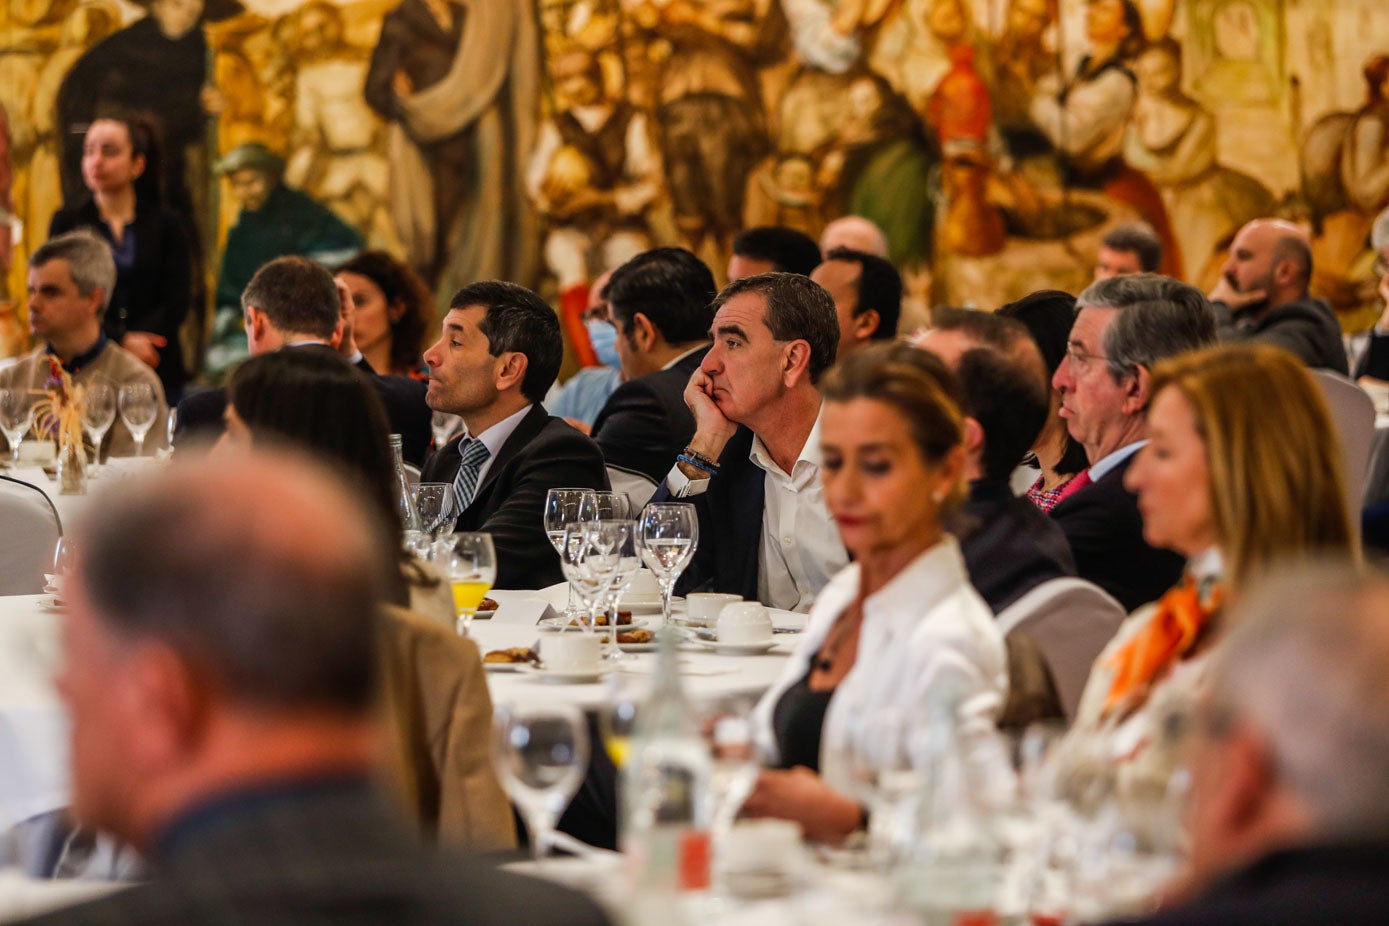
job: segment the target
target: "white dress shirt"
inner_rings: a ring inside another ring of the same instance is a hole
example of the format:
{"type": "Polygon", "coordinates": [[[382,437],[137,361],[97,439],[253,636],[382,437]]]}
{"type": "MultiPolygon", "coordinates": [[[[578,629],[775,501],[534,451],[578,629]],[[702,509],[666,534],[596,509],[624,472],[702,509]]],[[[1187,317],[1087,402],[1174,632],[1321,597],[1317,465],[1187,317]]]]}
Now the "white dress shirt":
{"type": "Polygon", "coordinates": [[[1090,466],[1089,473],[1092,482],[1097,482],[1109,472],[1120,465],[1131,456],[1147,445],[1148,440],[1144,439],[1124,446],[1112,452],[1090,466]]]}
{"type": "Polygon", "coordinates": [[[525,416],[530,412],[532,405],[528,403],[524,408],[491,426],[476,436],[489,450],[489,455],[480,468],[476,486],[480,489],[493,463],[496,459],[501,449],[525,416]]]}
{"type": "MultiPolygon", "coordinates": [[[[835,790],[848,791],[851,785],[843,757],[850,717],[873,711],[898,710],[924,728],[931,720],[933,707],[944,699],[956,701],[958,721],[964,733],[991,728],[1005,701],[1008,686],[1006,648],[991,611],[970,584],[956,539],[948,534],[865,601],[855,663],[830,700],[821,734],[820,774],[835,790]]],[[[759,702],[753,716],[759,744],[770,757],[778,754],[772,727],[773,712],[784,691],[805,676],[839,615],[854,602],[860,587],[859,565],[854,563],[839,572],[819,595],[800,645],[776,683],[759,702]]]]}
{"type": "MultiPolygon", "coordinates": [[[[826,507],[820,476],[820,420],[819,415],[789,475],[776,464],[762,442],[755,434],[748,458],[764,472],[764,503],[761,540],[759,547],[758,600],[771,607],[798,612],[807,612],[822,589],[848,561],[838,530],[826,507]]],[[[666,478],[673,497],[686,498],[705,492],[710,479],[688,479],[675,465],[666,478]]]]}

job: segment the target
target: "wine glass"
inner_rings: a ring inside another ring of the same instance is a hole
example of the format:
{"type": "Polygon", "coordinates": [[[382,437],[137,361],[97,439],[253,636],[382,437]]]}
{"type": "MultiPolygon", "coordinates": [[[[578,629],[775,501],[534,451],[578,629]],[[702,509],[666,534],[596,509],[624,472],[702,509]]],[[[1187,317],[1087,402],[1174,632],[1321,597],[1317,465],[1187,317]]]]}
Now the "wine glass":
{"type": "Polygon", "coordinates": [[[142,456],[143,445],[146,435],[154,425],[159,413],[159,403],[158,396],[153,386],[147,383],[124,384],[120,389],[118,399],[118,406],[121,417],[135,441],[136,446],[135,457],[142,456]]]}
{"type": "Polygon", "coordinates": [[[9,446],[12,464],[19,465],[19,448],[24,436],[32,427],[34,416],[34,402],[28,391],[21,388],[0,389],[0,428],[3,432],[9,446]]]}
{"type": "Polygon", "coordinates": [[[598,520],[628,520],[632,518],[630,499],[626,493],[602,490],[594,490],[594,518],[598,520]]]}
{"type": "Polygon", "coordinates": [[[441,529],[449,523],[454,513],[455,495],[454,486],[450,483],[436,483],[420,482],[411,491],[425,532],[431,546],[440,539],[441,529]]]}
{"type": "Polygon", "coordinates": [[[612,630],[604,658],[615,663],[623,658],[617,638],[619,604],[641,566],[641,560],[636,547],[636,521],[621,521],[626,527],[625,537],[615,541],[613,573],[603,605],[603,611],[609,615],[609,625],[612,630]]]}
{"type": "Polygon", "coordinates": [[[496,556],[491,534],[483,532],[462,532],[453,535],[451,552],[446,565],[446,574],[451,585],[457,622],[456,629],[459,636],[468,636],[469,626],[477,610],[496,579],[496,556]]]}
{"type": "Polygon", "coordinates": [[[174,448],[175,438],[178,427],[178,410],[176,405],[169,407],[165,418],[165,429],[166,445],[167,451],[171,454],[174,448]]]}
{"type": "Polygon", "coordinates": [[[431,420],[431,427],[436,451],[443,448],[452,436],[458,432],[462,425],[462,420],[460,416],[440,411],[434,411],[431,420]]]}
{"type": "Polygon", "coordinates": [[[587,728],[582,712],[572,704],[551,704],[499,707],[494,715],[493,764],[508,795],[524,816],[531,838],[532,849],[537,863],[544,857],[556,824],[582,781],[588,765],[589,743],[587,728]]]}
{"type": "Polygon", "coordinates": [[[100,469],[102,445],[106,434],[114,422],[117,411],[116,393],[112,386],[103,382],[97,382],[88,387],[83,408],[83,427],[94,448],[95,467],[100,469]]]}
{"type": "Polygon", "coordinates": [[[871,858],[880,865],[890,862],[894,854],[909,848],[915,829],[908,805],[919,789],[920,782],[914,762],[913,726],[905,713],[889,706],[872,709],[847,711],[844,743],[840,758],[847,768],[852,795],[870,809],[869,849],[871,858]]]}
{"type": "Polygon", "coordinates": [[[713,802],[712,827],[716,832],[732,826],[741,807],[755,786],[760,766],[753,725],[750,719],[753,703],[748,697],[734,696],[711,703],[702,719],[701,727],[706,742],[709,746],[712,763],[711,788],[713,802]]]}
{"type": "Polygon", "coordinates": [[[671,618],[671,600],[677,579],[692,559],[698,544],[698,518],[694,506],[689,503],[651,503],[644,508],[637,529],[637,547],[642,559],[656,576],[661,589],[663,623],[669,625],[671,618]]]}
{"type": "MultiPolygon", "coordinates": [[[[562,570],[572,590],[581,600],[585,607],[583,627],[590,632],[594,629],[599,608],[606,600],[619,566],[620,548],[630,534],[630,521],[595,521],[566,524],[561,557],[562,570]]],[[[615,626],[608,628],[615,639],[615,626]]]]}
{"type": "MultiPolygon", "coordinates": [[[[595,520],[597,502],[594,490],[583,488],[556,488],[548,490],[544,507],[543,519],[545,532],[556,552],[563,558],[564,533],[566,524],[595,520]]],[[[580,615],[571,584],[564,614],[566,621],[572,621],[580,615]]]]}

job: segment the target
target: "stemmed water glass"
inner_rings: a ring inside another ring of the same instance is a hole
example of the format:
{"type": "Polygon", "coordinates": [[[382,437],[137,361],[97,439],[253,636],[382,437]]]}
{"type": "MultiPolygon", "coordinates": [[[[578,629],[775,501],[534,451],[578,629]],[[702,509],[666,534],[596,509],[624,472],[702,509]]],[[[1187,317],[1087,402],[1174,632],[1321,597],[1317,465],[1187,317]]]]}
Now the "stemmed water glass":
{"type": "Polygon", "coordinates": [[[709,745],[712,762],[711,788],[713,800],[712,830],[718,832],[732,826],[743,803],[751,793],[756,783],[760,765],[750,713],[754,704],[747,697],[736,696],[711,703],[703,716],[701,726],[705,741],[709,745]]]}
{"type": "Polygon", "coordinates": [[[598,520],[630,520],[632,516],[630,499],[626,493],[603,490],[594,490],[594,512],[593,519],[598,520]]]}
{"type": "Polygon", "coordinates": [[[421,482],[414,487],[412,492],[424,531],[430,541],[425,550],[431,555],[437,555],[437,546],[443,527],[449,523],[454,513],[455,493],[454,486],[450,483],[433,483],[421,482]]]}
{"type": "Polygon", "coordinates": [[[582,781],[588,765],[589,751],[588,731],[582,712],[572,704],[553,704],[499,707],[495,713],[492,755],[494,766],[508,795],[524,816],[530,835],[534,857],[538,863],[545,855],[557,822],[582,781]]]}
{"type": "Polygon", "coordinates": [[[643,561],[655,574],[661,589],[663,624],[668,625],[671,620],[671,600],[677,579],[692,559],[698,544],[698,519],[695,507],[691,503],[678,502],[674,503],[651,503],[644,508],[638,523],[636,535],[637,549],[643,561]]]}
{"type": "Polygon", "coordinates": [[[630,522],[609,520],[566,524],[561,559],[562,570],[573,591],[585,606],[583,625],[590,633],[596,624],[596,617],[600,607],[606,600],[619,567],[622,545],[631,534],[630,522]]]}
{"type": "Polygon", "coordinates": [[[614,662],[620,661],[623,656],[617,639],[619,602],[627,591],[641,566],[641,558],[637,552],[636,541],[636,521],[624,520],[620,522],[626,527],[625,536],[615,541],[613,573],[603,605],[603,611],[608,614],[611,633],[604,658],[614,662]]]}
{"type": "Polygon", "coordinates": [[[19,465],[19,448],[24,436],[32,427],[34,416],[34,404],[32,396],[21,387],[11,389],[0,389],[0,429],[4,434],[10,450],[12,464],[19,465]]]}
{"type": "Polygon", "coordinates": [[[840,759],[846,767],[853,796],[870,809],[869,851],[874,862],[884,864],[908,847],[914,834],[914,821],[909,820],[909,799],[919,792],[920,780],[914,760],[921,744],[914,742],[915,727],[906,713],[890,707],[845,711],[846,725],[844,742],[840,759]]]}
{"type": "Polygon", "coordinates": [[[496,556],[491,534],[483,532],[454,533],[451,540],[452,548],[445,566],[446,576],[450,582],[455,608],[457,633],[461,636],[468,636],[470,624],[479,607],[496,580],[496,556]]]}
{"type": "MultiPolygon", "coordinates": [[[[597,516],[597,499],[594,490],[583,488],[556,488],[548,490],[544,506],[543,519],[545,532],[553,547],[563,560],[566,525],[595,520],[597,516]]],[[[567,621],[572,621],[580,615],[571,583],[564,615],[567,621]]]]}
{"type": "Polygon", "coordinates": [[[94,448],[95,467],[99,469],[101,462],[101,452],[104,439],[114,421],[117,411],[116,393],[110,384],[98,382],[90,385],[86,391],[85,402],[83,406],[83,427],[94,448]]]}
{"type": "Polygon", "coordinates": [[[146,435],[154,425],[159,413],[159,401],[154,387],[147,383],[124,384],[120,389],[118,401],[120,415],[135,441],[136,446],[135,457],[142,456],[143,445],[146,435]]]}
{"type": "Polygon", "coordinates": [[[458,432],[462,425],[462,420],[460,416],[445,412],[435,411],[431,419],[431,428],[436,450],[442,449],[451,437],[458,432]]]}

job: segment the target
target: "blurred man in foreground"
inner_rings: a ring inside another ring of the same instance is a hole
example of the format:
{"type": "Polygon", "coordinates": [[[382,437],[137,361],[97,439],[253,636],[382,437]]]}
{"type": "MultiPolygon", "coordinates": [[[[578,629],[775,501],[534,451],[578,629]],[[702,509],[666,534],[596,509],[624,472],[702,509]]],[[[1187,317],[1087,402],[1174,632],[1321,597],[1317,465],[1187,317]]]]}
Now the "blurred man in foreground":
{"type": "Polygon", "coordinates": [[[153,866],[149,883],[36,919],[34,923],[255,924],[350,922],[433,923],[604,922],[588,901],[562,889],[428,851],[415,842],[373,784],[378,733],[372,719],[378,612],[393,555],[385,527],[371,522],[350,491],[321,469],[286,456],[202,462],[126,481],[76,533],[80,555],[64,625],[60,689],[71,716],[73,812],[79,821],[115,835],[148,856],[153,866]]]}

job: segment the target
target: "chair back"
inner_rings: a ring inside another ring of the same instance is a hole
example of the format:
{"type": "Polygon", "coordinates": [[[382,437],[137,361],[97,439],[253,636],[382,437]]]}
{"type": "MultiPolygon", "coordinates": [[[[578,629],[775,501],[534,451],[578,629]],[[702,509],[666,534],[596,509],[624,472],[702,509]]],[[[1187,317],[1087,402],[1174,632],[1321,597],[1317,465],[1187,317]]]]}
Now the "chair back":
{"type": "Polygon", "coordinates": [[[634,517],[642,510],[657,490],[657,484],[643,474],[611,466],[606,467],[612,491],[626,493],[630,500],[634,517]]]}
{"type": "Polygon", "coordinates": [[[38,487],[28,483],[3,479],[0,483],[0,532],[0,596],[40,594],[45,586],[44,572],[51,571],[55,547],[61,531],[57,516],[45,492],[38,487]]]}
{"type": "Polygon", "coordinates": [[[1360,528],[1360,514],[1365,502],[1367,470],[1374,441],[1376,415],[1373,401],[1365,390],[1346,377],[1329,370],[1318,369],[1310,371],[1322,390],[1340,439],[1348,512],[1354,530],[1358,535],[1360,528]]]}
{"type": "Polygon", "coordinates": [[[420,468],[410,463],[406,462],[402,464],[407,482],[411,487],[417,486],[421,480],[421,472],[420,468]]]}

